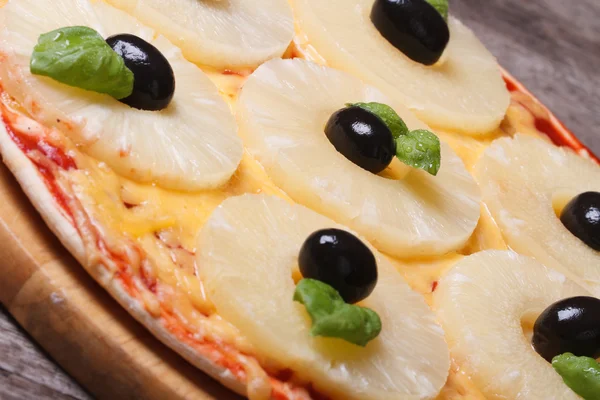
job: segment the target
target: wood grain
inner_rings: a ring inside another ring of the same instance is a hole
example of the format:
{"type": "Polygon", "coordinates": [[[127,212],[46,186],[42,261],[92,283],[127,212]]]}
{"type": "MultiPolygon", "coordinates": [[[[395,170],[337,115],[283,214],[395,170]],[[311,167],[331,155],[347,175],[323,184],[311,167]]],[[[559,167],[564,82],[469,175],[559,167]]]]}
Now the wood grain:
{"type": "MultiPolygon", "coordinates": [[[[476,32],[482,40],[499,59],[501,64],[520,80],[543,102],[581,139],[600,155],[600,25],[600,2],[593,0],[566,1],[562,0],[537,0],[533,1],[511,0],[451,0],[452,11],[476,32]]],[[[6,312],[5,308],[0,307],[0,399],[90,399],[89,395],[45,354],[6,312]]],[[[98,297],[106,312],[125,322],[127,332],[145,338],[147,350],[154,357],[167,360],[165,374],[171,368],[181,368],[186,371],[187,381],[181,383],[192,390],[207,379],[192,369],[147,335],[143,329],[121,312],[116,304],[95,287],[94,283],[81,272],[75,272],[74,279],[87,293],[98,297]]],[[[56,348],[48,349],[54,354],[62,355],[58,361],[69,368],[69,359],[85,355],[85,344],[63,347],[58,344],[56,348]]],[[[21,217],[23,223],[41,224],[39,220],[32,221],[28,201],[21,195],[16,202],[22,206],[13,218],[21,217]]],[[[87,386],[92,382],[100,383],[105,386],[119,384],[100,376],[90,377],[76,371],[77,378],[87,386]]],[[[61,247],[44,226],[41,235],[51,248],[61,247]]],[[[15,294],[0,281],[0,299],[14,298],[15,294]]],[[[20,321],[28,330],[36,322],[34,316],[20,321]]],[[[211,397],[222,399],[225,394],[216,387],[211,397]]],[[[34,249],[29,252],[40,251],[38,257],[51,257],[41,249],[34,249]]],[[[28,272],[26,266],[15,272],[27,277],[28,272]]],[[[159,386],[148,398],[155,398],[161,394],[159,386]]],[[[55,332],[56,338],[63,340],[67,332],[55,332]]],[[[2,168],[0,178],[12,180],[2,168]]],[[[106,393],[98,392],[99,397],[106,397],[106,393]]],[[[33,335],[47,334],[43,330],[33,335]]],[[[75,264],[72,271],[80,271],[75,264]]],[[[11,239],[2,237],[3,242],[11,239]]]]}
{"type": "Polygon", "coordinates": [[[0,399],[7,400],[25,399],[32,397],[52,399],[87,399],[88,395],[69,377],[55,364],[47,359],[46,355],[34,342],[29,335],[25,334],[21,329],[15,329],[16,323],[2,306],[0,316],[0,399]]]}

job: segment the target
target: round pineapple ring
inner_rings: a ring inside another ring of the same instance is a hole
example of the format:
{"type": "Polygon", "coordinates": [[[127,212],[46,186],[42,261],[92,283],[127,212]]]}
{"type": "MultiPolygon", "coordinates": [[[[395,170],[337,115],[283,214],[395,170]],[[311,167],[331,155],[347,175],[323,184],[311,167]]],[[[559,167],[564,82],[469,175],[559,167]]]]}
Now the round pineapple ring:
{"type": "Polygon", "coordinates": [[[503,236],[511,248],[520,253],[532,256],[548,266],[563,273],[600,296],[600,254],[586,245],[566,229],[556,214],[555,206],[565,205],[573,197],[585,191],[600,191],[600,168],[591,161],[577,155],[569,149],[557,147],[541,139],[522,135],[518,135],[513,139],[506,138],[497,140],[487,149],[475,168],[475,173],[482,189],[484,201],[502,232],[503,236]]]}
{"type": "Polygon", "coordinates": [[[252,344],[259,357],[292,370],[300,379],[309,380],[319,392],[339,399],[418,399],[433,398],[445,384],[449,368],[449,356],[443,333],[422,296],[411,290],[391,264],[373,249],[378,265],[378,282],[372,294],[361,304],[374,310],[381,316],[382,333],[364,348],[333,338],[315,338],[310,335],[310,320],[304,307],[293,300],[295,285],[292,275],[297,268],[297,257],[302,244],[311,233],[324,228],[348,229],[300,205],[292,205],[277,197],[261,195],[245,195],[228,199],[213,213],[200,234],[198,241],[200,273],[209,297],[215,305],[219,315],[237,327],[252,344]]]}
{"type": "Polygon", "coordinates": [[[55,126],[84,148],[87,153],[106,163],[119,173],[129,178],[144,182],[155,182],[166,188],[185,190],[196,190],[218,186],[227,181],[236,169],[241,159],[243,148],[237,133],[237,125],[228,105],[220,96],[216,87],[200,69],[183,58],[180,51],[163,37],[142,25],[129,15],[102,2],[91,2],[87,0],[12,0],[0,10],[0,54],[3,58],[0,64],[0,79],[5,90],[12,96],[39,122],[48,126],[55,126]],[[29,70],[29,61],[39,35],[58,28],[78,25],[93,27],[104,37],[119,33],[132,33],[150,42],[162,52],[173,67],[177,87],[171,104],[162,111],[143,111],[132,108],[106,95],[90,92],[62,84],[48,78],[32,75],[29,70]]]}
{"type": "Polygon", "coordinates": [[[413,170],[401,180],[388,179],[373,174],[355,165],[338,152],[325,135],[324,128],[331,114],[350,102],[380,102],[392,105],[411,129],[427,128],[403,107],[393,104],[378,91],[348,74],[299,59],[289,60],[272,60],[260,66],[244,85],[238,101],[238,121],[245,146],[264,167],[273,181],[295,200],[359,232],[381,251],[400,257],[443,254],[461,247],[472,234],[480,215],[480,193],[477,185],[458,156],[443,142],[441,168],[436,178],[421,170],[413,170]]]}
{"type": "Polygon", "coordinates": [[[310,42],[329,65],[349,72],[380,88],[387,95],[398,100],[431,126],[479,134],[495,129],[503,119],[510,102],[510,96],[502,79],[499,67],[494,57],[469,29],[453,17],[449,17],[450,41],[439,64],[432,66],[425,66],[409,59],[382,36],[369,19],[374,0],[292,0],[299,27],[308,37],[310,42]]]}
{"type": "Polygon", "coordinates": [[[271,58],[281,56],[286,50],[294,36],[294,23],[292,10],[287,0],[110,0],[106,0],[116,7],[123,9],[164,35],[182,50],[187,59],[199,64],[222,68],[255,66],[271,58]]]}
{"type": "Polygon", "coordinates": [[[452,356],[488,399],[581,399],[563,381],[548,362],[535,352],[522,327],[522,322],[533,322],[544,309],[556,301],[569,297],[590,295],[587,291],[560,273],[547,268],[530,258],[506,251],[486,251],[468,257],[462,260],[441,279],[434,295],[434,306],[444,328],[452,356]]]}

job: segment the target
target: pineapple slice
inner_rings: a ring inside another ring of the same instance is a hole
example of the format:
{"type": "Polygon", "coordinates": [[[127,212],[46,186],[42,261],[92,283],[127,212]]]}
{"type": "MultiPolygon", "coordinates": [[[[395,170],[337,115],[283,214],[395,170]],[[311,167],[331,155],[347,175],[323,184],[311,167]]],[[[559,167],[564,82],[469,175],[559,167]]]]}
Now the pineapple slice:
{"type": "MultiPolygon", "coordinates": [[[[338,153],[324,133],[324,128],[331,114],[349,102],[377,102],[391,104],[380,92],[348,74],[299,59],[289,60],[272,60],[258,68],[243,87],[238,103],[238,120],[241,135],[247,148],[264,167],[274,182],[295,200],[361,233],[380,250],[393,255],[404,257],[443,254],[462,247],[476,227],[480,213],[480,193],[478,187],[458,156],[446,144],[442,143],[442,166],[436,178],[421,170],[411,170],[402,180],[390,179],[375,175],[357,166],[338,153]]],[[[411,129],[427,128],[402,106],[393,105],[411,129]]]]}
{"type": "Polygon", "coordinates": [[[440,62],[433,66],[425,66],[411,60],[389,43],[378,31],[369,18],[374,0],[292,0],[299,27],[308,37],[312,46],[325,58],[330,66],[349,72],[384,91],[386,95],[404,104],[420,118],[431,126],[475,134],[487,133],[499,126],[509,105],[510,98],[495,59],[473,33],[455,18],[449,17],[450,41],[440,62]]]}
{"type": "Polygon", "coordinates": [[[318,391],[334,398],[347,399],[421,399],[434,397],[445,383],[449,368],[449,355],[442,331],[435,321],[434,315],[420,295],[410,289],[401,276],[385,258],[373,250],[377,260],[379,277],[374,292],[361,304],[374,310],[381,316],[383,328],[381,334],[364,349],[335,338],[315,338],[310,335],[310,321],[304,307],[292,300],[295,288],[293,274],[298,274],[297,257],[304,240],[316,230],[335,227],[345,229],[326,218],[299,205],[292,205],[277,197],[261,195],[245,195],[226,200],[213,214],[201,232],[198,243],[200,272],[205,287],[220,316],[236,326],[253,345],[261,359],[291,369],[299,378],[311,382],[318,391]]]}
{"type": "Polygon", "coordinates": [[[501,230],[508,245],[517,252],[532,256],[548,266],[563,273],[600,296],[600,254],[590,248],[567,230],[557,216],[555,209],[565,205],[573,197],[585,191],[600,191],[600,168],[589,160],[580,157],[570,150],[557,147],[539,138],[521,135],[517,135],[514,139],[506,138],[497,140],[487,149],[475,168],[476,176],[480,183],[485,203],[501,230]]]}
{"type": "Polygon", "coordinates": [[[460,261],[440,282],[434,294],[434,306],[445,330],[452,357],[470,377],[488,399],[580,399],[563,381],[548,362],[535,352],[523,328],[532,324],[542,311],[554,302],[568,297],[589,295],[587,291],[560,273],[547,268],[530,258],[507,251],[488,251],[475,254],[460,261]]]}
{"type": "Polygon", "coordinates": [[[0,79],[5,90],[25,107],[36,120],[48,126],[56,126],[91,155],[106,163],[120,174],[142,182],[156,182],[163,187],[184,190],[195,190],[214,187],[225,183],[236,169],[241,159],[243,147],[237,133],[237,125],[226,102],[221,98],[216,87],[200,69],[183,58],[180,51],[165,39],[142,25],[129,15],[104,3],[87,0],[11,0],[0,12],[0,24],[3,28],[0,34],[0,79]],[[105,37],[119,33],[132,33],[150,42],[160,50],[170,62],[174,70],[177,87],[172,103],[163,111],[143,111],[132,108],[108,96],[64,85],[48,78],[32,75],[29,70],[29,60],[39,35],[62,27],[80,25],[92,27],[105,37]]]}
{"type": "Polygon", "coordinates": [[[291,8],[287,0],[148,0],[106,0],[111,4],[126,11],[165,36],[181,49],[186,58],[199,64],[222,68],[256,66],[269,59],[281,56],[286,50],[294,36],[294,22],[291,8]]]}

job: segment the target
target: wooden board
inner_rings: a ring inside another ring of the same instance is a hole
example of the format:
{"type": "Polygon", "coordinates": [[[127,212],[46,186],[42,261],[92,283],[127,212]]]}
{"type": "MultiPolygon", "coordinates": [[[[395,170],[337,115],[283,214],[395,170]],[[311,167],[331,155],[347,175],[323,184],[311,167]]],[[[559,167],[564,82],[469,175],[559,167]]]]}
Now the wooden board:
{"type": "Polygon", "coordinates": [[[50,355],[95,396],[110,399],[235,399],[239,398],[186,362],[155,339],[96,284],[62,246],[46,226],[6,167],[0,165],[0,252],[3,258],[0,268],[0,300],[25,330],[48,351],[50,355]]]}

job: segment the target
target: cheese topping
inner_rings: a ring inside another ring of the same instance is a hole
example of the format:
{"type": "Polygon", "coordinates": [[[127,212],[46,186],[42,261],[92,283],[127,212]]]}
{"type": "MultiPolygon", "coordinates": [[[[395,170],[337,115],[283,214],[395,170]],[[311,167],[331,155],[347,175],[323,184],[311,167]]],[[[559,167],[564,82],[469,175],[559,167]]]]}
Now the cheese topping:
{"type": "MultiPolygon", "coordinates": [[[[156,186],[136,183],[117,175],[101,163],[86,157],[85,182],[80,182],[87,207],[102,224],[110,227],[118,234],[124,234],[136,241],[154,262],[154,272],[162,287],[170,288],[158,294],[163,304],[169,304],[190,331],[198,331],[215,340],[228,342],[244,353],[252,354],[252,348],[234,327],[214,314],[214,307],[207,298],[201,282],[197,277],[194,258],[196,235],[216,207],[227,197],[248,193],[266,193],[288,198],[285,194],[273,184],[260,165],[246,152],[238,170],[227,186],[222,189],[198,193],[185,193],[169,191],[156,186]],[[168,235],[172,240],[165,240],[168,235]]],[[[498,228],[484,207],[480,222],[467,246],[456,253],[433,259],[392,260],[413,288],[423,294],[429,302],[438,279],[465,255],[486,249],[507,249],[498,228]]],[[[505,127],[482,139],[441,131],[437,132],[442,139],[448,142],[470,171],[484,150],[494,139],[507,134],[507,128],[538,135],[532,117],[516,102],[510,110],[505,127]]],[[[228,73],[207,71],[224,96],[233,107],[236,95],[250,72],[228,73]]],[[[450,398],[483,398],[467,377],[456,369],[452,374],[443,393],[454,393],[450,398]]],[[[261,377],[266,379],[267,375],[258,373],[255,367],[248,375],[248,390],[257,398],[262,398],[268,382],[260,382],[261,377]]],[[[299,51],[297,45],[303,41],[297,37],[294,47],[297,53],[320,62],[311,49],[299,51]]],[[[73,172],[73,179],[81,181],[82,171],[73,172]]],[[[150,310],[152,302],[147,301],[147,306],[150,310]]]]}
{"type": "MultiPolygon", "coordinates": [[[[141,184],[119,176],[104,164],[80,152],[72,144],[65,147],[76,157],[78,168],[63,172],[90,219],[101,231],[102,237],[117,238],[108,245],[117,248],[120,238],[135,244],[146,255],[130,265],[133,283],[149,312],[157,318],[166,315],[173,316],[187,332],[215,343],[224,343],[238,350],[237,362],[244,367],[249,396],[254,399],[269,398],[272,388],[269,376],[253,357],[253,349],[236,328],[218,316],[198,277],[198,269],[203,268],[195,262],[196,235],[216,207],[226,198],[247,193],[267,193],[290,200],[269,178],[259,163],[246,152],[237,171],[227,185],[221,189],[194,193],[186,193],[163,189],[153,184],[141,184]]],[[[506,245],[498,228],[483,205],[482,215],[478,226],[466,247],[457,252],[433,259],[391,260],[414,289],[422,293],[429,302],[440,276],[464,256],[485,249],[507,249],[506,245]]],[[[448,132],[438,131],[440,138],[448,142],[470,171],[479,157],[492,140],[518,131],[538,136],[535,113],[544,113],[531,98],[515,91],[505,122],[499,129],[486,137],[477,139],[448,132]]],[[[240,88],[251,71],[223,71],[205,70],[233,109],[240,88]]],[[[467,377],[454,367],[440,398],[451,399],[483,398],[467,377]]],[[[287,56],[299,56],[324,64],[326,63],[311,46],[300,32],[287,52],[287,56]]],[[[4,95],[3,100],[5,104],[9,101],[4,95]]]]}

